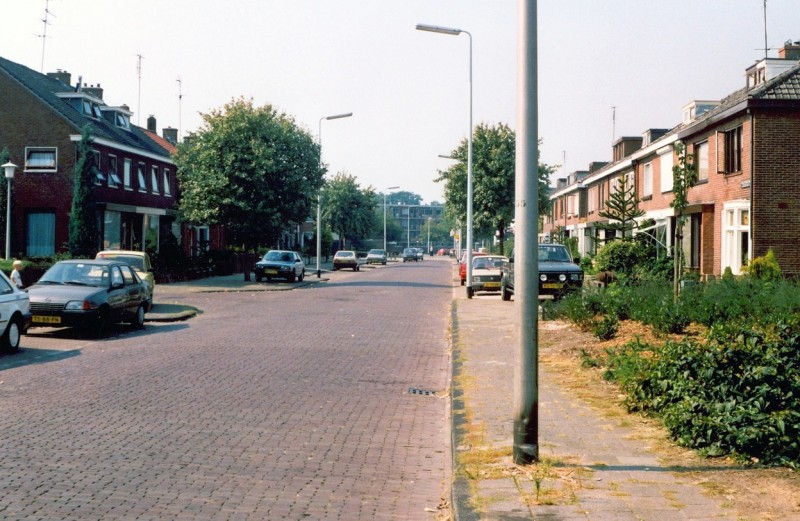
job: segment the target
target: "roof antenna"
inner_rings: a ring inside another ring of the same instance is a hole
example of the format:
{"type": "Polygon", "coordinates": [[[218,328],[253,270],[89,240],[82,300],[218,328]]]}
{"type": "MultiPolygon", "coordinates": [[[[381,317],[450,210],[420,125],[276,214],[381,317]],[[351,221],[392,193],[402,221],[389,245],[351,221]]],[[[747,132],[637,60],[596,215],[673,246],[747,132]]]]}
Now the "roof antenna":
{"type": "Polygon", "coordinates": [[[179,115],[178,130],[178,137],[177,141],[180,142],[181,140],[181,131],[182,125],[181,121],[182,111],[182,81],[180,75],[176,80],[178,84],[178,98],[179,112],[178,117],[179,115]]]}
{"type": "Polygon", "coordinates": [[[43,23],[43,33],[35,36],[42,38],[42,50],[41,67],[40,71],[43,75],[44,71],[45,47],[47,36],[47,26],[49,25],[48,18],[49,15],[55,16],[49,10],[49,0],[46,0],[45,14],[43,19],[41,20],[43,23]]]}
{"type": "Polygon", "coordinates": [[[141,108],[141,71],[142,59],[144,58],[141,54],[137,54],[138,59],[137,62],[138,89],[138,99],[137,104],[138,102],[137,117],[137,126],[140,126],[141,108]]]}
{"type": "MultiPolygon", "coordinates": [[[[768,51],[773,49],[768,47],[767,26],[767,0],[763,0],[763,9],[764,31],[764,59],[768,59],[768,51]]],[[[761,50],[760,48],[755,50],[761,50]]]]}
{"type": "Polygon", "coordinates": [[[615,142],[616,138],[616,106],[611,106],[612,112],[612,144],[615,142]]]}

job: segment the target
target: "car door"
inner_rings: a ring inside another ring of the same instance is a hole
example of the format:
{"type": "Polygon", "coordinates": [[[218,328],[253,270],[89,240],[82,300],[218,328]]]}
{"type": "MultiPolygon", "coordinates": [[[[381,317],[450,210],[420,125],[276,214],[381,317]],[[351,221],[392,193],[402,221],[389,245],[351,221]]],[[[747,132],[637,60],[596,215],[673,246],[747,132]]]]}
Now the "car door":
{"type": "Polygon", "coordinates": [[[113,265],[109,267],[109,276],[110,284],[108,292],[108,303],[111,309],[112,321],[117,322],[122,320],[128,315],[129,300],[122,271],[120,265],[113,265]]]}
{"type": "Polygon", "coordinates": [[[145,284],[132,267],[128,266],[122,266],[120,267],[125,285],[126,301],[125,313],[126,320],[134,316],[137,311],[139,306],[143,303],[146,298],[145,284]]]}
{"type": "Polygon", "coordinates": [[[4,333],[15,308],[15,302],[17,299],[13,288],[9,282],[4,278],[0,277],[0,336],[4,333]]]}

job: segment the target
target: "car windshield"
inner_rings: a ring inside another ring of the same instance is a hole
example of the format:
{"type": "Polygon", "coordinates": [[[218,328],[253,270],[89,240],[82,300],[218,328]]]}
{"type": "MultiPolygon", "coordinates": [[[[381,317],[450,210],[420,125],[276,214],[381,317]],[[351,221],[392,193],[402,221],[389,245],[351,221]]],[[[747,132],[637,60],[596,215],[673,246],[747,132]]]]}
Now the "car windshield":
{"type": "Polygon", "coordinates": [[[374,250],[370,250],[369,253],[371,255],[383,255],[383,250],[377,249],[372,249],[374,250]]]}
{"type": "Polygon", "coordinates": [[[270,251],[265,255],[264,260],[266,261],[289,262],[293,262],[293,256],[291,253],[287,252],[274,251],[270,251]]]}
{"type": "Polygon", "coordinates": [[[353,252],[347,251],[339,251],[341,252],[337,252],[336,256],[339,257],[351,257],[353,256],[353,252]]]}
{"type": "Polygon", "coordinates": [[[102,254],[97,257],[117,260],[126,263],[130,265],[136,269],[142,271],[144,270],[144,258],[142,257],[130,255],[110,254],[102,254]]]}
{"type": "Polygon", "coordinates": [[[109,284],[109,270],[108,266],[88,263],[57,263],[48,270],[40,279],[37,283],[54,284],[79,285],[102,287],[107,287],[109,284]]]}
{"type": "Polygon", "coordinates": [[[500,269],[505,259],[504,257],[495,257],[481,256],[473,259],[473,268],[478,269],[500,269]]]}
{"type": "Polygon", "coordinates": [[[539,246],[538,253],[538,260],[544,262],[571,262],[567,249],[562,247],[548,246],[539,246]]]}

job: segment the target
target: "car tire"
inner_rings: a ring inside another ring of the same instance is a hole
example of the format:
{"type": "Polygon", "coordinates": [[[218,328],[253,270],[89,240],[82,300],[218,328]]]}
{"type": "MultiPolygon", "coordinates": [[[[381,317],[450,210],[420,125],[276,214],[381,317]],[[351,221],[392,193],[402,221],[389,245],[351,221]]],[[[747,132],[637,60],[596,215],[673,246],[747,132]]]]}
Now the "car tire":
{"type": "Polygon", "coordinates": [[[144,305],[140,305],[137,309],[135,314],[130,323],[133,328],[138,329],[144,329],[145,319],[145,309],[144,305]]]}
{"type": "Polygon", "coordinates": [[[467,287],[466,290],[467,297],[468,299],[472,299],[474,295],[474,291],[471,287],[467,287]]]}
{"type": "Polygon", "coordinates": [[[296,279],[296,275],[293,271],[288,277],[287,279],[289,283],[294,283],[296,279]]]}
{"type": "Polygon", "coordinates": [[[7,353],[14,353],[18,351],[21,342],[22,330],[21,324],[19,318],[15,317],[14,316],[8,325],[0,340],[0,351],[7,353]]]}
{"type": "Polygon", "coordinates": [[[304,274],[305,276],[304,269],[303,269],[298,277],[298,282],[302,282],[304,279],[304,274]]]}
{"type": "Polygon", "coordinates": [[[507,286],[503,285],[502,287],[501,285],[501,299],[504,301],[510,301],[512,293],[508,290],[507,286]]]}
{"type": "Polygon", "coordinates": [[[353,271],[357,272],[357,270],[358,272],[360,268],[359,266],[355,266],[353,269],[353,271]]]}

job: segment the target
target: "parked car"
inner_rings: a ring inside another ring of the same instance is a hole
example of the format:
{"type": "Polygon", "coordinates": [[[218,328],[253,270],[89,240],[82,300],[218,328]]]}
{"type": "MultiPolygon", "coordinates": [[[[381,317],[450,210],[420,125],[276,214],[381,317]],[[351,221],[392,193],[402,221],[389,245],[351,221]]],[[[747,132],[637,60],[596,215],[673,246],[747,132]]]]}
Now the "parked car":
{"type": "Polygon", "coordinates": [[[359,271],[359,264],[356,252],[348,250],[340,250],[335,253],[333,260],[333,269],[334,271],[347,268],[353,269],[353,271],[359,271]]]}
{"type": "MultiPolygon", "coordinates": [[[[459,269],[460,283],[463,287],[465,285],[466,281],[467,272],[466,265],[467,256],[466,252],[464,252],[460,261],[459,269]]],[[[473,262],[475,257],[480,256],[487,255],[483,252],[473,252],[473,262]]]]}
{"type": "Polygon", "coordinates": [[[467,297],[472,298],[476,292],[500,292],[501,270],[502,266],[508,262],[508,258],[504,256],[494,255],[480,255],[473,258],[472,280],[471,284],[467,288],[467,297]]]}
{"type": "Polygon", "coordinates": [[[92,333],[99,337],[110,323],[127,322],[137,328],[143,328],[149,292],[146,284],[129,264],[120,261],[101,259],[74,259],[59,261],[47,270],[35,284],[28,288],[32,318],[31,327],[72,327],[81,333],[92,333]]]}
{"type": "Polygon", "coordinates": [[[413,248],[416,254],[417,260],[424,260],[424,250],[421,248],[413,248]]]}
{"type": "Polygon", "coordinates": [[[418,261],[419,259],[415,248],[405,248],[402,253],[402,258],[404,263],[414,261],[418,261]]]}
{"type": "Polygon", "coordinates": [[[264,277],[268,282],[275,278],[282,278],[290,282],[299,281],[303,281],[305,274],[305,265],[300,255],[294,251],[282,250],[270,250],[264,255],[262,259],[255,264],[254,270],[256,282],[260,282],[264,277]]]}
{"type": "Polygon", "coordinates": [[[148,253],[140,251],[124,250],[104,250],[96,254],[96,259],[110,259],[125,262],[132,266],[139,276],[147,285],[149,293],[149,297],[146,311],[150,311],[152,307],[155,283],[154,270],[148,253]]]}
{"type": "Polygon", "coordinates": [[[4,272],[0,271],[0,332],[0,352],[7,353],[16,352],[19,348],[21,337],[27,330],[31,322],[30,302],[28,293],[20,289],[6,276],[4,272]]]}
{"type": "MultiPolygon", "coordinates": [[[[551,296],[556,300],[570,292],[578,290],[582,287],[584,278],[583,270],[573,260],[567,248],[560,244],[538,244],[538,288],[539,296],[551,296]]],[[[509,301],[514,291],[514,252],[512,251],[508,261],[503,268],[501,283],[501,300],[509,301]]]]}
{"type": "Polygon", "coordinates": [[[370,249],[366,257],[366,264],[379,264],[386,265],[387,261],[387,255],[385,250],[379,249],[370,249]]]}

